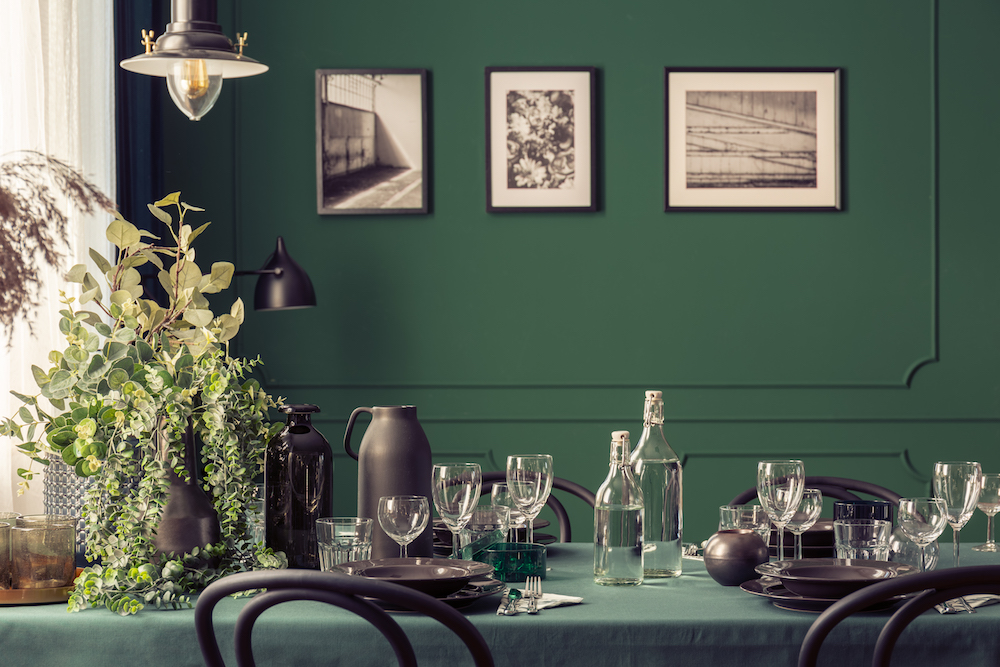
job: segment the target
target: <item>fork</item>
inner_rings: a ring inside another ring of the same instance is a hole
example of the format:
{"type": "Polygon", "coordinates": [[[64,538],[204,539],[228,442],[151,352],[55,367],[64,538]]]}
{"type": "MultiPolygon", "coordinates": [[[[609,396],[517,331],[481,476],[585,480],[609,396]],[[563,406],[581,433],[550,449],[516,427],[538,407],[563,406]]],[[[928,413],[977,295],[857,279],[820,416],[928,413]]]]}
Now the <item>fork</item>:
{"type": "Polygon", "coordinates": [[[529,598],[529,603],[528,614],[536,614],[538,611],[538,601],[542,596],[542,591],[541,580],[539,576],[528,576],[526,580],[525,597],[529,598]]]}

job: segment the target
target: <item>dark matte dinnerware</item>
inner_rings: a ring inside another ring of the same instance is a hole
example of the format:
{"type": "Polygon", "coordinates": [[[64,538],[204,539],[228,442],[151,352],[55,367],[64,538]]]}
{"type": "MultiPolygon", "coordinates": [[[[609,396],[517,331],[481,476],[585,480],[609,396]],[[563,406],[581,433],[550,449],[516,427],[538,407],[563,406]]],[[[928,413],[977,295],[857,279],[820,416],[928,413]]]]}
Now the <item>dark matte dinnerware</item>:
{"type": "Polygon", "coordinates": [[[748,529],[726,529],[719,531],[708,540],[704,552],[704,562],[706,570],[713,579],[724,586],[737,586],[748,580],[756,578],[755,567],[768,561],[768,551],[767,546],[756,532],[748,529]]]}

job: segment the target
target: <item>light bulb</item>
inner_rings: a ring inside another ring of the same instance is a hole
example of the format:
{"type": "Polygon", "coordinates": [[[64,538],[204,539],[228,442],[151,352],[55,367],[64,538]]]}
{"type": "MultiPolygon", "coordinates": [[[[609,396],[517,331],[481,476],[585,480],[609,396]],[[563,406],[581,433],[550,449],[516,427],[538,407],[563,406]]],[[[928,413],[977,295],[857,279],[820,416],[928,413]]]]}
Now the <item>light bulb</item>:
{"type": "Polygon", "coordinates": [[[171,66],[166,78],[168,90],[176,106],[192,120],[198,120],[212,108],[220,95],[222,84],[222,65],[218,61],[199,59],[179,60],[171,66]]]}

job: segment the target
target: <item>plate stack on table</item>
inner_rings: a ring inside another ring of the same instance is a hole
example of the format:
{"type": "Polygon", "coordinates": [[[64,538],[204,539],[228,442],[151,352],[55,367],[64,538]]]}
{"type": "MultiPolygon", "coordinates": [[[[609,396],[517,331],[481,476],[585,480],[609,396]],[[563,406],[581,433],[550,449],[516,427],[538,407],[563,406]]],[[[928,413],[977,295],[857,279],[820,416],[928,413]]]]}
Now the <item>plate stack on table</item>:
{"type": "Polygon", "coordinates": [[[475,561],[420,557],[408,557],[353,561],[334,566],[340,570],[351,575],[392,582],[429,594],[457,608],[465,607],[479,599],[501,593],[505,584],[493,579],[493,566],[475,561]]]}
{"type": "MultiPolygon", "coordinates": [[[[810,559],[773,561],[759,565],[755,570],[763,577],[742,583],[741,589],[749,593],[767,598],[777,607],[801,611],[820,612],[847,595],[874,583],[918,571],[915,566],[893,562],[826,558],[810,559]]],[[[901,596],[877,605],[877,609],[883,609],[895,604],[906,596],[901,596]]]]}

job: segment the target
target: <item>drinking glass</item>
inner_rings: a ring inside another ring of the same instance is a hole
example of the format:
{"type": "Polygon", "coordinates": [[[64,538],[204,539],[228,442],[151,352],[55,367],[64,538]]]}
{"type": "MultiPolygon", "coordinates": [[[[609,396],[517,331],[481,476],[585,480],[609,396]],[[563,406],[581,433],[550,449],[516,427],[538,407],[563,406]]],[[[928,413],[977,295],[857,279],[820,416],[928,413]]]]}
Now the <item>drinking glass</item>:
{"type": "Polygon", "coordinates": [[[777,529],[778,535],[778,560],[784,557],[783,541],[785,527],[794,514],[802,499],[805,480],[804,465],[801,460],[766,460],[758,462],[757,481],[757,492],[760,504],[764,507],[777,529]]]}
{"type": "Polygon", "coordinates": [[[400,557],[407,558],[407,546],[422,533],[428,524],[430,512],[427,498],[423,496],[402,495],[404,496],[384,496],[379,498],[377,512],[379,524],[384,532],[400,546],[400,557]]]}
{"type": "Polygon", "coordinates": [[[981,467],[978,462],[938,462],[934,464],[933,481],[934,495],[944,500],[947,508],[947,520],[953,529],[954,553],[954,566],[959,567],[959,532],[971,517],[975,509],[983,481],[981,467]]]}
{"type": "Polygon", "coordinates": [[[902,498],[899,502],[897,514],[899,527],[905,536],[920,547],[920,572],[925,570],[926,555],[925,548],[939,537],[948,523],[948,508],[943,499],[934,497],[922,497],[918,498],[902,498]]]}
{"type": "Polygon", "coordinates": [[[501,506],[509,508],[509,525],[508,534],[505,539],[509,542],[515,542],[517,539],[511,539],[510,533],[514,532],[516,537],[516,531],[524,527],[525,521],[525,517],[518,507],[512,496],[506,483],[494,483],[491,490],[491,505],[496,506],[501,506]]]}
{"type": "Polygon", "coordinates": [[[434,464],[432,472],[432,492],[434,505],[438,513],[452,534],[453,558],[460,559],[460,532],[468,522],[478,501],[482,483],[481,466],[476,463],[446,463],[444,464],[434,464]]]}
{"type": "Polygon", "coordinates": [[[320,570],[327,572],[334,571],[337,565],[353,561],[367,560],[371,557],[373,520],[366,517],[322,517],[316,520],[315,526],[320,566],[320,570]]]}
{"type": "Polygon", "coordinates": [[[787,529],[795,535],[795,542],[794,559],[802,559],[802,534],[814,525],[821,513],[823,505],[823,497],[820,489],[806,488],[803,492],[802,499],[792,517],[787,524],[787,529]]]}
{"type": "Polygon", "coordinates": [[[551,455],[541,454],[517,455],[508,456],[506,469],[507,485],[511,495],[521,512],[525,515],[527,527],[527,543],[533,543],[533,522],[545,504],[551,491],[553,479],[553,460],[551,455]]]}
{"type": "Polygon", "coordinates": [[[983,474],[983,485],[978,499],[977,506],[987,517],[987,539],[986,543],[972,547],[974,551],[987,552],[995,552],[1000,551],[997,544],[994,540],[993,523],[993,517],[1000,509],[1000,474],[983,474]]]}
{"type": "Polygon", "coordinates": [[[770,519],[765,509],[759,505],[722,505],[720,511],[719,530],[738,529],[749,529],[757,533],[765,544],[768,545],[771,526],[770,519]]]}

